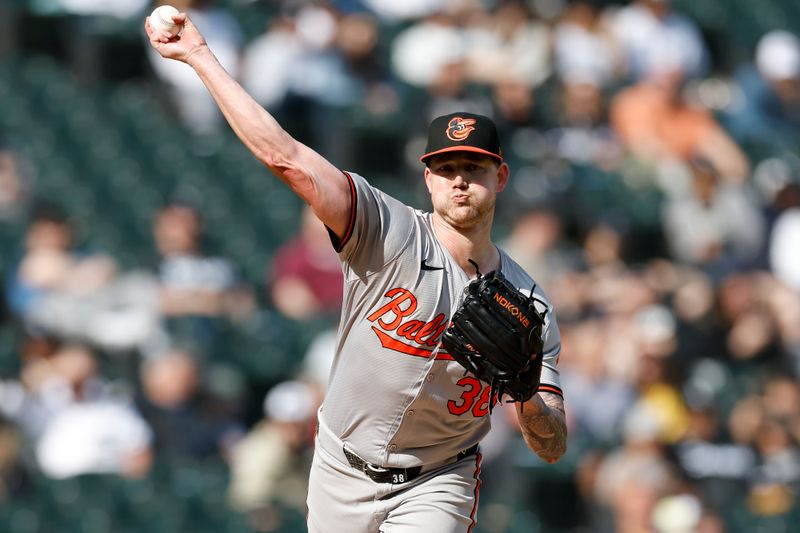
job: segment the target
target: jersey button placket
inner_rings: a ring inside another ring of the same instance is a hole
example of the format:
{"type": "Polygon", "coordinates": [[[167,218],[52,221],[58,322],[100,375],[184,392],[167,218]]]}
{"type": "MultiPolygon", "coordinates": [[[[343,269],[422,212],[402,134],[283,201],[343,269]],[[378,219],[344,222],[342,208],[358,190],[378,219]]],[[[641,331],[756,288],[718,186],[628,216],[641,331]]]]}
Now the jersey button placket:
{"type": "Polygon", "coordinates": [[[397,445],[395,444],[390,444],[388,447],[389,451],[394,452],[397,450],[397,445]]]}

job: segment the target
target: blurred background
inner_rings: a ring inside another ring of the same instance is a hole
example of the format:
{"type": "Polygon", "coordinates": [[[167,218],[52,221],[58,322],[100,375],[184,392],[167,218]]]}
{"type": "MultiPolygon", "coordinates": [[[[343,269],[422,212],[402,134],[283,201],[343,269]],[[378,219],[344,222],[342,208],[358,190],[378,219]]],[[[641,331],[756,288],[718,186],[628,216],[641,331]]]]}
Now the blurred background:
{"type": "MultiPolygon", "coordinates": [[[[358,172],[386,191],[419,208],[429,208],[419,161],[429,118],[459,109],[488,114],[497,122],[512,171],[512,183],[499,200],[495,238],[536,278],[555,304],[563,338],[561,369],[570,433],[569,452],[557,465],[547,466],[526,449],[508,409],[496,409],[485,455],[477,532],[800,532],[800,55],[800,4],[793,0],[582,0],[171,0],[191,16],[227,69],[292,133],[342,168],[358,172]]],[[[237,141],[188,67],[158,59],[150,50],[141,26],[155,4],[147,0],[0,0],[0,530],[15,533],[302,532],[315,410],[324,395],[341,298],[341,273],[322,226],[237,141]]]]}

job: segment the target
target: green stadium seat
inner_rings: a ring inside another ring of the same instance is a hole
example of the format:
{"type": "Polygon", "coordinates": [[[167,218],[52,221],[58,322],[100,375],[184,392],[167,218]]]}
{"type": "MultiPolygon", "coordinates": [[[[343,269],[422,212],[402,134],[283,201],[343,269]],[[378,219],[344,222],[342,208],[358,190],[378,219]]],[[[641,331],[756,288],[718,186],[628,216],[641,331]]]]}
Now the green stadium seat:
{"type": "Polygon", "coordinates": [[[19,340],[16,331],[7,325],[0,328],[0,379],[15,377],[20,369],[20,357],[17,345],[19,340]]]}
{"type": "Polygon", "coordinates": [[[539,533],[542,529],[542,525],[537,515],[532,511],[525,509],[517,509],[513,514],[508,528],[506,533],[539,533]]]}
{"type": "Polygon", "coordinates": [[[46,524],[42,518],[41,514],[30,508],[25,506],[19,506],[8,513],[6,525],[9,533],[43,533],[46,529],[46,524]]]}

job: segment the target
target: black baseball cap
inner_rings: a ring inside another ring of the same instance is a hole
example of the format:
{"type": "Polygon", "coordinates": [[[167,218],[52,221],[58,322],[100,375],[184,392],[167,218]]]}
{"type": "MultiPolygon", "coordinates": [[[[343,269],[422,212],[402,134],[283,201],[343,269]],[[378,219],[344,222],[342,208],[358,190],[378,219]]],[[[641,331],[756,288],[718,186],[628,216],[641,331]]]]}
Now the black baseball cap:
{"type": "Polygon", "coordinates": [[[503,161],[498,133],[494,122],[486,116],[464,112],[457,112],[435,118],[430,124],[428,132],[428,140],[424,155],[419,160],[426,164],[432,156],[443,153],[457,151],[467,151],[483,154],[503,161]]]}

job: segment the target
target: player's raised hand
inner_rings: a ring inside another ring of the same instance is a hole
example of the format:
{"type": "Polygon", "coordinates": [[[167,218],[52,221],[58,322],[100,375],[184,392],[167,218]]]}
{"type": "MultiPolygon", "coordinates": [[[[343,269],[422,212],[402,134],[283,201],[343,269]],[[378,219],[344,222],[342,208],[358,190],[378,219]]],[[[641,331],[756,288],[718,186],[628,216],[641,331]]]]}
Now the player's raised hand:
{"type": "Polygon", "coordinates": [[[150,17],[146,18],[144,26],[151,45],[162,57],[185,62],[198,51],[207,48],[206,41],[189,18],[185,12],[172,16],[172,20],[183,29],[176,35],[172,36],[166,31],[153,31],[149,22],[150,17]]]}

